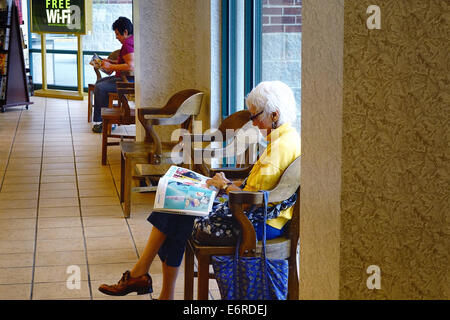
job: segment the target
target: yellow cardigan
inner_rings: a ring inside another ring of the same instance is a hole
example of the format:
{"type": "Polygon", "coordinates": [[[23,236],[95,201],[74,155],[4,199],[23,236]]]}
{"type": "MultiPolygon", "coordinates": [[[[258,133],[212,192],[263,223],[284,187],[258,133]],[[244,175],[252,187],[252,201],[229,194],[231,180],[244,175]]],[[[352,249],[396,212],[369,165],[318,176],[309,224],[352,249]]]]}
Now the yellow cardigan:
{"type": "MultiPolygon", "coordinates": [[[[244,190],[249,191],[270,190],[275,187],[284,171],[296,158],[300,156],[300,137],[294,128],[289,124],[284,124],[272,131],[267,137],[268,144],[265,150],[253,167],[247,180],[244,190]]],[[[293,206],[281,212],[278,217],[267,221],[267,224],[275,228],[280,229],[292,218],[293,206]]]]}

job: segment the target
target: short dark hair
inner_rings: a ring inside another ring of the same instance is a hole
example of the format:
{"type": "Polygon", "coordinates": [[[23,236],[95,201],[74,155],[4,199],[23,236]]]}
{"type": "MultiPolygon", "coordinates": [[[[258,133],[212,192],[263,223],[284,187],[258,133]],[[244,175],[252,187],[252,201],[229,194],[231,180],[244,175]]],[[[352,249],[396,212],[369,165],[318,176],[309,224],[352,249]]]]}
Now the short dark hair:
{"type": "Polygon", "coordinates": [[[128,18],[124,17],[120,17],[113,23],[112,28],[114,30],[118,30],[118,32],[122,35],[124,34],[125,30],[127,30],[129,35],[132,35],[133,33],[133,25],[131,21],[128,18]]]}

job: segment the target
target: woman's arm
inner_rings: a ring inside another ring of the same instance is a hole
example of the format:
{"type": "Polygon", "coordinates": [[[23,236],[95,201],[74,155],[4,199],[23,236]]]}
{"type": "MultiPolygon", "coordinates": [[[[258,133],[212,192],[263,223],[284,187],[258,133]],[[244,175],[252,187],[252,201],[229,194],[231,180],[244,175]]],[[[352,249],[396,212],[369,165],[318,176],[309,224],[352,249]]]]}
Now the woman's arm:
{"type": "Polygon", "coordinates": [[[114,60],[110,59],[106,58],[101,60],[108,62],[109,62],[113,64],[117,64],[118,62],[117,58],[116,60],[114,60]]]}
{"type": "Polygon", "coordinates": [[[130,53],[123,56],[125,63],[121,64],[115,64],[108,61],[102,60],[102,68],[106,70],[107,71],[134,71],[134,53],[130,53]]]}
{"type": "MultiPolygon", "coordinates": [[[[209,186],[213,186],[221,190],[225,189],[226,194],[229,194],[230,191],[241,191],[243,190],[237,186],[242,184],[242,181],[240,181],[232,182],[228,179],[226,178],[224,173],[223,172],[219,172],[211,179],[207,180],[208,187],[209,186]],[[236,182],[240,183],[236,185],[236,182]]],[[[244,211],[245,211],[249,210],[250,206],[249,204],[243,204],[242,207],[244,211]]]]}
{"type": "Polygon", "coordinates": [[[211,179],[207,180],[208,187],[209,186],[213,186],[220,190],[224,189],[227,194],[231,191],[239,191],[243,190],[237,186],[242,184],[242,182],[240,181],[233,182],[226,178],[224,173],[223,172],[219,172],[211,179]]]}
{"type": "Polygon", "coordinates": [[[243,184],[244,180],[235,180],[234,179],[233,184],[239,187],[240,186],[243,184]]]}

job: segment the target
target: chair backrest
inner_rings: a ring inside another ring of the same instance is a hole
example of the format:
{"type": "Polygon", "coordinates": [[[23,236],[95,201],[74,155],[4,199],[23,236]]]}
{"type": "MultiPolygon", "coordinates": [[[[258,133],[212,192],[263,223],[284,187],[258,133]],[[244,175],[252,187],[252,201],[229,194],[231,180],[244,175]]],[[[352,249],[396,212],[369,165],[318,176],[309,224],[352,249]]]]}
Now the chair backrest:
{"type": "Polygon", "coordinates": [[[200,111],[201,101],[203,97],[203,92],[195,89],[188,89],[179,91],[172,95],[166,103],[162,108],[162,112],[167,115],[182,114],[194,115],[198,115],[199,111],[200,111]]]}
{"type": "Polygon", "coordinates": [[[301,157],[299,157],[294,160],[284,172],[277,184],[275,188],[270,191],[269,198],[269,202],[277,202],[285,200],[289,197],[296,192],[300,185],[301,157]]]}
{"type": "Polygon", "coordinates": [[[117,60],[119,56],[120,52],[120,49],[116,50],[110,53],[108,57],[108,59],[113,60],[117,60]]]}
{"type": "Polygon", "coordinates": [[[155,147],[154,150],[155,158],[162,153],[162,145],[161,140],[157,133],[153,127],[155,125],[180,125],[182,129],[190,130],[195,116],[200,113],[204,93],[195,89],[188,89],[179,91],[172,95],[164,106],[159,109],[152,109],[152,110],[144,108],[138,110],[138,117],[146,132],[145,141],[147,142],[154,143],[155,147]],[[150,118],[146,118],[146,116],[150,116],[150,118]]]}
{"type": "Polygon", "coordinates": [[[191,90],[193,89],[189,90],[184,90],[187,91],[182,93],[185,94],[190,94],[190,96],[183,101],[176,112],[176,114],[181,114],[185,115],[196,116],[199,114],[204,93],[197,90],[191,90]]]}
{"type": "MultiPolygon", "coordinates": [[[[294,160],[284,172],[280,178],[277,184],[273,189],[269,191],[269,197],[268,201],[272,203],[286,200],[295,193],[299,196],[300,185],[300,165],[301,157],[299,157],[294,160]]],[[[242,207],[243,204],[263,205],[263,194],[260,192],[247,192],[231,191],[229,194],[229,205],[234,217],[240,225],[242,230],[254,230],[251,223],[246,216],[242,207]]],[[[243,232],[239,255],[244,256],[252,256],[256,251],[256,237],[255,232],[243,232]]],[[[294,209],[294,215],[291,223],[297,226],[299,222],[298,212],[299,210],[299,198],[298,196],[294,209]]],[[[291,251],[298,238],[298,228],[293,228],[295,229],[289,232],[291,239],[291,251]]]]}
{"type": "MultiPolygon", "coordinates": [[[[226,164],[238,168],[247,167],[254,163],[257,159],[257,141],[253,138],[260,133],[257,128],[249,125],[251,113],[247,110],[243,110],[236,112],[224,119],[217,130],[212,130],[207,134],[203,134],[202,141],[207,142],[211,142],[210,148],[214,150],[211,154],[211,160],[220,162],[216,164],[222,164],[224,160],[226,164]],[[220,142],[224,142],[226,143],[219,146],[220,142]],[[215,142],[215,146],[213,147],[214,142],[215,142]]],[[[202,164],[201,172],[208,172],[210,169],[204,164],[202,164]]]]}
{"type": "MultiPolygon", "coordinates": [[[[269,197],[268,201],[272,203],[277,202],[283,201],[287,199],[296,192],[300,185],[300,167],[301,157],[298,157],[292,162],[284,172],[280,178],[277,184],[273,189],[269,191],[269,197]]],[[[242,204],[244,203],[248,204],[263,205],[263,196],[261,192],[249,192],[243,193],[230,191],[229,198],[230,203],[242,204]]]]}
{"type": "Polygon", "coordinates": [[[153,125],[181,125],[185,129],[189,128],[195,116],[199,114],[204,94],[203,92],[195,89],[186,89],[178,92],[171,96],[165,105],[155,113],[155,119],[146,119],[144,114],[139,118],[145,129],[148,124],[153,125]],[[158,118],[158,115],[165,115],[163,117],[158,118]]]}
{"type": "Polygon", "coordinates": [[[226,135],[226,130],[229,129],[237,130],[241,128],[247,123],[251,120],[250,119],[251,113],[247,110],[243,110],[236,112],[224,119],[220,125],[218,129],[222,134],[224,138],[226,135]]]}

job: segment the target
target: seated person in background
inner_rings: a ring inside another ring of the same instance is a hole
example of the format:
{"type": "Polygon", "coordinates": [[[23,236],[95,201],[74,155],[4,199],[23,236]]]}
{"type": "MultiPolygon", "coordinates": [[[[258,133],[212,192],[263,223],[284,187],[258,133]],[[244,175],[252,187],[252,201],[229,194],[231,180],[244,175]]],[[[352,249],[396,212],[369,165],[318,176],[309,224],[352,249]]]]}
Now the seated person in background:
{"type": "MultiPolygon", "coordinates": [[[[116,81],[122,81],[121,77],[121,73],[124,72],[134,71],[134,48],[133,25],[131,21],[125,17],[120,17],[113,23],[112,28],[116,35],[116,39],[123,44],[122,45],[117,61],[106,59],[102,60],[102,65],[101,67],[107,71],[115,71],[115,76],[104,77],[97,81],[95,85],[94,96],[94,116],[93,120],[94,124],[92,130],[97,133],[102,133],[102,127],[101,108],[108,107],[109,99],[109,93],[117,92],[116,81]]],[[[134,77],[128,76],[127,78],[129,82],[134,82],[134,77]]]]}
{"type": "MultiPolygon", "coordinates": [[[[109,295],[125,295],[131,292],[141,294],[152,292],[152,280],[148,272],[157,253],[162,261],[163,283],[159,299],[173,299],[176,280],[179,268],[181,264],[187,240],[193,234],[195,238],[204,244],[230,244],[233,240],[232,218],[227,202],[220,204],[215,204],[209,216],[200,218],[186,215],[171,214],[153,211],[147,219],[153,226],[144,251],[131,271],[126,271],[117,285],[101,285],[98,290],[109,295]],[[202,233],[202,240],[197,236],[202,233]]],[[[207,181],[208,185],[213,186],[226,192],[243,190],[248,191],[270,190],[275,187],[284,171],[300,154],[300,138],[296,130],[290,124],[291,120],[295,119],[296,105],[293,93],[287,85],[279,81],[261,83],[251,91],[246,100],[247,107],[252,115],[250,119],[257,126],[268,142],[268,146],[254,165],[248,177],[242,185],[229,181],[221,171],[211,179],[207,181]]],[[[296,193],[287,200],[276,204],[269,204],[266,238],[271,239],[281,236],[286,223],[292,218],[293,206],[296,200],[296,193]]],[[[261,209],[247,208],[246,214],[255,228],[258,240],[262,239],[263,214],[261,209]]]]}

